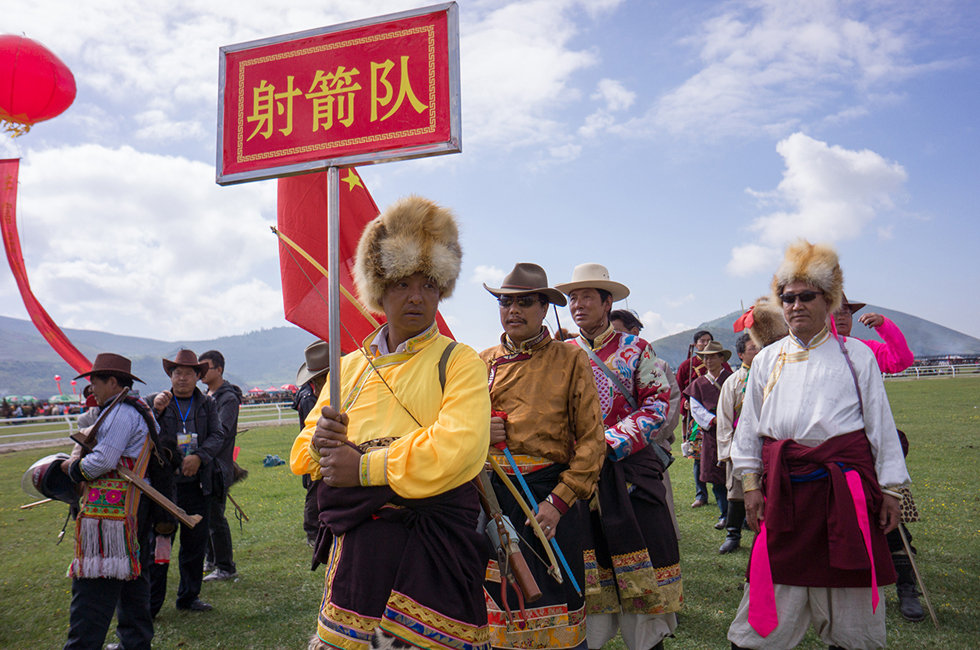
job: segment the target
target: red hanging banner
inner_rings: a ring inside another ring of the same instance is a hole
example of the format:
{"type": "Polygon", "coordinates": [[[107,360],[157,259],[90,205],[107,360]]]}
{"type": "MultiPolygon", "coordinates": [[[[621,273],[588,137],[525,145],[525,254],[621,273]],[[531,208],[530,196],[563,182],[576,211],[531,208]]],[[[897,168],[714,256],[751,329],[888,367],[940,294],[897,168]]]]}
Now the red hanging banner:
{"type": "Polygon", "coordinates": [[[12,271],[25,306],[33,323],[45,339],[60,356],[74,369],[81,374],[91,370],[91,362],[74,346],[41,305],[32,292],[28,279],[17,231],[16,211],[17,184],[19,168],[19,159],[0,160],[0,228],[9,265],[12,271]]]}

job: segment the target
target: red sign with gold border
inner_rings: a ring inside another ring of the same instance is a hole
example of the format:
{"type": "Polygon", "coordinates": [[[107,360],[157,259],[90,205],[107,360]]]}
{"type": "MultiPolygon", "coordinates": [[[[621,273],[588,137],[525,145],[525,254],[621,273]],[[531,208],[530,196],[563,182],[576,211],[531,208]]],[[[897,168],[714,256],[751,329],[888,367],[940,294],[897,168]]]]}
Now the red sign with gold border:
{"type": "Polygon", "coordinates": [[[460,151],[458,51],[458,7],[453,3],[221,48],[218,127],[217,182],[222,185],[344,166],[359,165],[460,151]]]}

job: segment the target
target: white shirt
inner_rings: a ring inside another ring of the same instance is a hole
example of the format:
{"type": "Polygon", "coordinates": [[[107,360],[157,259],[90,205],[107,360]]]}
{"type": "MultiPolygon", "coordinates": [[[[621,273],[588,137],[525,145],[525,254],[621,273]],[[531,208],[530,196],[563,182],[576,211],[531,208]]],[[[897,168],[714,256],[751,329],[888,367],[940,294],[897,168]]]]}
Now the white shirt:
{"type": "Polygon", "coordinates": [[[894,487],[906,484],[910,480],[881,376],[873,352],[859,340],[846,337],[845,344],[855,370],[863,401],[863,418],[854,381],[839,343],[826,330],[816,336],[807,347],[790,335],[763,349],[753,361],[741,414],[731,449],[734,475],[740,478],[744,472],[762,472],[761,452],[763,436],[779,440],[790,439],[811,447],[837,436],[864,428],[869,441],[879,483],[883,486],[894,487]]]}

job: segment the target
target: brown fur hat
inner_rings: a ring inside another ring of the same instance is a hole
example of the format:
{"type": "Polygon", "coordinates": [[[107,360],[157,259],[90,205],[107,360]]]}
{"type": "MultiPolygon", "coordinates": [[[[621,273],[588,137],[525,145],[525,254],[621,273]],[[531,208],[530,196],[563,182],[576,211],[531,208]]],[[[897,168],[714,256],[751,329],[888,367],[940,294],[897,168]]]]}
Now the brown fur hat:
{"type": "Polygon", "coordinates": [[[749,335],[760,349],[788,335],[788,328],[780,305],[769,296],[762,296],[755,301],[752,314],[754,323],[748,329],[749,335]]]}
{"type": "Polygon", "coordinates": [[[420,272],[432,279],[439,287],[443,300],[452,294],[460,269],[462,252],[458,239],[458,228],[452,212],[420,196],[409,196],[396,202],[366,226],[358,245],[353,275],[358,293],[367,308],[377,313],[383,313],[382,298],[386,287],[395,280],[420,272]]]}
{"type": "Polygon", "coordinates": [[[779,295],[787,284],[796,281],[806,282],[822,290],[828,304],[829,312],[833,313],[841,306],[843,297],[843,275],[836,252],[829,246],[819,244],[815,245],[801,238],[789,246],[786,250],[784,259],[773,278],[771,287],[775,301],[779,305],[779,295]]]}

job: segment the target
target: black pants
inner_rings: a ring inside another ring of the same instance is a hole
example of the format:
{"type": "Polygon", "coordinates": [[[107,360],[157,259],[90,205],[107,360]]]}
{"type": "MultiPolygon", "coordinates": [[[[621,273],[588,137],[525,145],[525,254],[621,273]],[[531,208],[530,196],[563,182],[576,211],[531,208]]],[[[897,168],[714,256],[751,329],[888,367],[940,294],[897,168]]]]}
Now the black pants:
{"type": "Polygon", "coordinates": [[[219,569],[228,573],[236,573],[236,566],[233,560],[233,554],[232,541],[230,529],[225,513],[227,502],[227,491],[219,496],[212,494],[210,513],[210,537],[207,552],[207,558],[219,569]]]}
{"type": "Polygon", "coordinates": [[[311,480],[308,474],[303,476],[303,485],[306,490],[304,509],[304,517],[303,526],[308,541],[315,542],[319,529],[319,511],[317,499],[317,483],[311,480]]]}
{"type": "Polygon", "coordinates": [[[72,580],[72,593],[68,638],[64,650],[99,650],[103,647],[114,613],[118,615],[117,635],[124,650],[149,650],[154,633],[152,617],[150,611],[150,583],[148,570],[151,565],[151,556],[148,542],[149,528],[143,515],[144,524],[139,536],[140,550],[141,576],[133,580],[123,580],[108,578],[84,578],[72,580]]]}
{"type": "MultiPolygon", "coordinates": [[[[202,516],[202,520],[192,529],[180,523],[180,541],[178,559],[180,578],[178,587],[176,604],[178,608],[187,608],[200,595],[203,578],[203,565],[209,537],[209,525],[212,496],[204,494],[199,484],[195,482],[177,482],[176,487],[176,503],[190,515],[197,514],[202,516]]],[[[155,564],[150,568],[151,580],[151,609],[154,617],[166,599],[168,564],[155,564]]]]}

